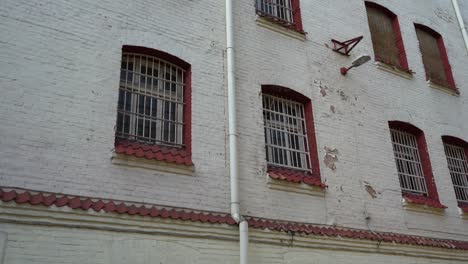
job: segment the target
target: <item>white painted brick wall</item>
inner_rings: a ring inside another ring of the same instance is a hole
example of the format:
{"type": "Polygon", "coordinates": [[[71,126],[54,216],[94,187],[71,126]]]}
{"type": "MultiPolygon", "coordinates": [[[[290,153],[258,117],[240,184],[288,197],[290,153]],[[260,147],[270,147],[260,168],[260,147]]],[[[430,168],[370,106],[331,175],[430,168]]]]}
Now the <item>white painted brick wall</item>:
{"type": "MultiPolygon", "coordinates": [[[[8,225],[2,224],[0,227],[9,231],[8,242],[5,252],[4,264],[37,264],[41,263],[117,264],[132,263],[136,264],[157,263],[195,264],[202,263],[217,263],[230,264],[239,263],[238,246],[236,242],[228,241],[215,241],[210,239],[175,237],[160,235],[132,234],[81,229],[69,229],[56,227],[15,225],[8,225]]],[[[250,263],[263,264],[263,263],[300,264],[310,263],[317,264],[339,263],[346,264],[372,264],[376,263],[403,264],[440,264],[444,263],[457,264],[464,263],[460,261],[453,261],[421,257],[375,253],[366,253],[355,251],[341,251],[295,247],[289,247],[285,245],[273,245],[254,243],[250,243],[249,258],[250,263]]]]}
{"type": "MultiPolygon", "coordinates": [[[[467,66],[468,60],[450,0],[431,1],[423,0],[404,1],[386,0],[376,1],[398,14],[410,68],[417,73],[411,81],[379,70],[370,63],[354,69],[345,78],[339,74],[339,68],[350,64],[351,59],[339,55],[324,46],[332,38],[343,40],[361,35],[365,38],[352,52],[353,56],[362,53],[373,53],[363,0],[301,1],[304,29],[309,33],[305,42],[257,26],[253,0],[235,0],[236,44],[237,58],[239,140],[242,208],[246,214],[268,218],[290,220],[441,237],[468,239],[468,221],[460,219],[442,146],[440,135],[453,135],[468,141],[467,66]],[[283,85],[299,91],[312,99],[322,177],[329,187],[324,198],[267,189],[265,169],[263,124],[259,92],[261,83],[283,85]],[[402,208],[400,191],[387,124],[388,119],[411,122],[425,132],[440,199],[448,208],[443,216],[408,212],[402,208]],[[458,98],[427,87],[413,22],[426,24],[443,35],[455,80],[462,94],[458,98]],[[324,147],[337,148],[339,153],[336,173],[323,166],[324,147]],[[373,200],[364,190],[363,181],[369,182],[380,194],[373,200]],[[320,95],[320,88],[327,90],[327,96],[320,95]],[[329,110],[331,106],[336,107],[336,115],[329,110]]],[[[224,57],[224,2],[217,0],[197,0],[77,1],[65,0],[47,1],[5,0],[0,5],[0,150],[0,185],[48,191],[227,212],[229,192],[227,167],[225,62],[224,57]],[[110,160],[113,147],[121,48],[125,44],[138,45],[159,49],[184,59],[192,65],[192,133],[193,159],[196,169],[194,177],[174,175],[141,169],[113,165],[110,160]]]]}

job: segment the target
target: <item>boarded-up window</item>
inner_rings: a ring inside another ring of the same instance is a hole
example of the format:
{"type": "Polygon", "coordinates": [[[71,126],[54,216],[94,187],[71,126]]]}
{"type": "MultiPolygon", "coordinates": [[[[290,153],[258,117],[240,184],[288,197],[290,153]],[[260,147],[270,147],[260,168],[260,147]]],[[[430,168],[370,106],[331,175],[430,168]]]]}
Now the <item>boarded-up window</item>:
{"type": "Polygon", "coordinates": [[[366,2],[366,6],[373,47],[376,59],[377,60],[403,69],[407,69],[406,57],[400,32],[397,17],[387,9],[370,2],[366,2]]]}
{"type": "Polygon", "coordinates": [[[426,78],[432,82],[439,85],[455,88],[455,86],[451,72],[450,66],[448,60],[442,38],[439,34],[424,26],[420,25],[416,25],[416,31],[419,42],[419,45],[426,74],[426,78]]]}

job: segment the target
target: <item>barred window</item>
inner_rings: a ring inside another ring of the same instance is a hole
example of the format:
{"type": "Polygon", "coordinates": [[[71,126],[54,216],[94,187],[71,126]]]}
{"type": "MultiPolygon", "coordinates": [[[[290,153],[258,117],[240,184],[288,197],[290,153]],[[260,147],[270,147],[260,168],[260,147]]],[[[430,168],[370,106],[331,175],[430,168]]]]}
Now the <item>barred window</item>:
{"type": "Polygon", "coordinates": [[[408,68],[407,61],[400,30],[397,16],[389,10],[384,7],[371,2],[366,2],[366,7],[372,42],[376,60],[382,62],[404,69],[408,68]]]}
{"type": "Polygon", "coordinates": [[[397,129],[391,128],[390,130],[396,164],[399,176],[400,184],[403,191],[424,195],[428,194],[419,151],[416,135],[397,129]]]}
{"type": "Polygon", "coordinates": [[[184,146],[183,136],[184,122],[183,124],[184,89],[185,85],[184,80],[185,69],[157,57],[128,52],[124,52],[122,58],[119,93],[117,122],[116,131],[116,139],[124,139],[138,141],[151,144],[164,145],[174,147],[180,147],[184,146]]]}
{"type": "Polygon", "coordinates": [[[293,23],[293,10],[291,0],[256,0],[257,13],[258,12],[260,12],[266,15],[271,16],[286,22],[293,23]]]}
{"type": "Polygon", "coordinates": [[[263,105],[264,127],[266,147],[266,158],[269,165],[277,166],[306,171],[312,171],[311,165],[310,153],[307,135],[304,105],[295,101],[290,100],[266,94],[263,94],[263,105]]]}
{"type": "Polygon", "coordinates": [[[451,176],[457,200],[460,202],[468,203],[468,163],[466,155],[464,148],[452,144],[444,143],[444,147],[447,160],[448,166],[451,176]]]}

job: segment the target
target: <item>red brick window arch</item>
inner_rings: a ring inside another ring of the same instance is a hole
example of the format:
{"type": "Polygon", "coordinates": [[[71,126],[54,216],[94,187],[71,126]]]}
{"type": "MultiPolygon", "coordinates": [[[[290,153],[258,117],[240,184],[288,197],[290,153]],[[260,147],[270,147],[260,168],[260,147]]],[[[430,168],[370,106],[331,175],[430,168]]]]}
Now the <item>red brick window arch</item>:
{"type": "Polygon", "coordinates": [[[399,121],[390,121],[389,125],[395,161],[403,196],[407,201],[415,203],[422,204],[438,208],[446,208],[439,201],[437,190],[434,179],[429,155],[425,138],[423,131],[411,124],[399,121]]]}
{"type": "Polygon", "coordinates": [[[315,134],[311,100],[305,96],[291,89],[284,87],[272,85],[262,85],[262,99],[264,123],[265,143],[265,152],[268,168],[269,177],[294,182],[303,182],[307,184],[324,187],[320,180],[320,172],[315,134]]]}
{"type": "Polygon", "coordinates": [[[442,36],[434,30],[424,25],[419,24],[415,24],[415,27],[423,62],[427,80],[435,84],[449,88],[457,91],[450,64],[442,36]]]}
{"type": "Polygon", "coordinates": [[[468,212],[468,142],[458,138],[451,136],[442,136],[442,139],[447,160],[447,164],[449,169],[455,193],[459,206],[468,212]]]}
{"type": "Polygon", "coordinates": [[[398,20],[398,17],[393,12],[386,8],[375,3],[366,1],[365,4],[367,12],[368,20],[375,57],[375,60],[381,62],[391,65],[404,70],[408,70],[408,63],[398,20]]]}
{"type": "Polygon", "coordinates": [[[264,17],[275,22],[300,32],[303,32],[302,20],[301,15],[300,4],[300,0],[256,0],[256,13],[260,16],[264,17]]]}
{"type": "Polygon", "coordinates": [[[144,47],[132,46],[123,46],[120,74],[120,79],[115,140],[116,152],[151,159],[182,164],[191,165],[191,79],[190,64],[170,54],[157,50],[144,47]]]}

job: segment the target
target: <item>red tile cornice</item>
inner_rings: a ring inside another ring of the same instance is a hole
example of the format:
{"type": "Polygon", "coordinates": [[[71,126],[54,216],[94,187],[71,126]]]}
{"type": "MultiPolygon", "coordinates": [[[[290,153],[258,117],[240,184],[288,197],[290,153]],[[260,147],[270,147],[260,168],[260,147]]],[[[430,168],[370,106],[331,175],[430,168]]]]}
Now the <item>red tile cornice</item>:
{"type": "MultiPolygon", "coordinates": [[[[92,210],[99,212],[113,213],[167,219],[207,223],[234,225],[236,224],[229,214],[225,213],[213,212],[163,206],[143,204],[132,204],[120,201],[76,196],[8,188],[0,188],[0,201],[7,203],[28,204],[35,206],[47,206],[66,207],[78,210],[92,210]]],[[[468,250],[468,241],[450,240],[384,232],[375,232],[367,230],[352,229],[285,221],[264,219],[256,217],[246,216],[250,228],[275,230],[281,232],[295,232],[309,235],[338,237],[385,242],[443,248],[449,249],[468,250]]]]}

